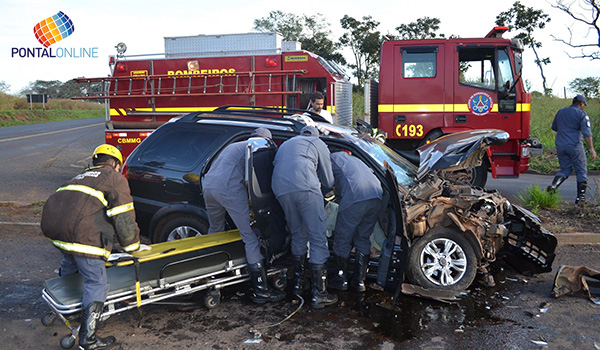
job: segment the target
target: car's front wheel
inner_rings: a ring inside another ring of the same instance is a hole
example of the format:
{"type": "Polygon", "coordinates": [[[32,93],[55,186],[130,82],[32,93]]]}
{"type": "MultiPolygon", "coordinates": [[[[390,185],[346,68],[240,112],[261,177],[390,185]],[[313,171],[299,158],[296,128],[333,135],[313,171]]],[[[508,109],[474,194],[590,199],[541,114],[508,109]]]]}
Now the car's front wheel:
{"type": "Polygon", "coordinates": [[[426,288],[453,290],[463,290],[469,287],[475,278],[477,267],[477,257],[470,243],[460,232],[451,228],[435,227],[414,243],[409,250],[407,276],[410,282],[426,288]]]}
{"type": "Polygon", "coordinates": [[[208,230],[208,224],[203,220],[191,215],[182,215],[165,219],[163,223],[157,227],[155,238],[155,243],[181,239],[200,235],[207,234],[208,230]]]}

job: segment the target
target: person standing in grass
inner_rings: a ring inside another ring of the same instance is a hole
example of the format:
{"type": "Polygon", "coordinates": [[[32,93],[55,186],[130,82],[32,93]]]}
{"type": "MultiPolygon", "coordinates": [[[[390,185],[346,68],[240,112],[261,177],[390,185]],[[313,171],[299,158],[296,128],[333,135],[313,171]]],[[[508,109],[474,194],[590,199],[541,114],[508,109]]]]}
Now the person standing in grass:
{"type": "Polygon", "coordinates": [[[585,201],[585,197],[587,185],[587,160],[585,151],[583,146],[582,139],[585,141],[589,149],[591,160],[595,160],[597,156],[593,143],[590,119],[584,109],[587,104],[586,98],[582,95],[578,95],[574,98],[571,106],[560,109],[557,113],[553,121],[551,129],[557,132],[555,142],[558,160],[561,169],[556,175],[551,184],[547,188],[547,192],[554,192],[574,171],[577,177],[577,195],[575,203],[577,205],[585,201]]]}

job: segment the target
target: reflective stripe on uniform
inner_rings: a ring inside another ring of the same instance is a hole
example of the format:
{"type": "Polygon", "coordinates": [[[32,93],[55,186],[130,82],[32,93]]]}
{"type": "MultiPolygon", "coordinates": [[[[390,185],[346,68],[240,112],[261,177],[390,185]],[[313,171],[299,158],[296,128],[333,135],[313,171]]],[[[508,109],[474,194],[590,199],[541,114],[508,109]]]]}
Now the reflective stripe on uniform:
{"type": "Polygon", "coordinates": [[[138,250],[140,246],[140,242],[139,241],[135,243],[121,248],[127,252],[130,252],[138,250]]]}
{"type": "Polygon", "coordinates": [[[110,217],[124,213],[128,211],[133,210],[134,206],[133,202],[129,202],[131,203],[124,204],[107,210],[107,216],[110,217]]]}
{"type": "Polygon", "coordinates": [[[108,258],[111,252],[105,249],[88,245],[85,245],[77,243],[72,243],[55,240],[50,239],[53,244],[57,247],[65,251],[74,252],[108,258]]]}
{"type": "Polygon", "coordinates": [[[57,193],[59,191],[67,190],[74,191],[78,191],[87,194],[96,198],[101,201],[101,202],[105,207],[109,206],[107,201],[104,197],[104,193],[87,186],[81,185],[67,185],[67,186],[57,189],[57,193]]]}

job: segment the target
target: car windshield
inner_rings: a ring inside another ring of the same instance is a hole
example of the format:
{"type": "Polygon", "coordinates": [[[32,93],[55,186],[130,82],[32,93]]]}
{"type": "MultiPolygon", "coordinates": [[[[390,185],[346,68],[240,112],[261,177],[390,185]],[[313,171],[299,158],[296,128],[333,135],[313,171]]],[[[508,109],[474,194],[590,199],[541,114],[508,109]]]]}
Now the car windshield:
{"type": "Polygon", "coordinates": [[[386,146],[376,141],[368,136],[364,135],[364,137],[358,137],[357,139],[360,146],[365,151],[383,168],[384,166],[384,161],[388,163],[394,171],[398,184],[406,187],[410,186],[416,182],[417,168],[407,160],[403,158],[386,146]]]}

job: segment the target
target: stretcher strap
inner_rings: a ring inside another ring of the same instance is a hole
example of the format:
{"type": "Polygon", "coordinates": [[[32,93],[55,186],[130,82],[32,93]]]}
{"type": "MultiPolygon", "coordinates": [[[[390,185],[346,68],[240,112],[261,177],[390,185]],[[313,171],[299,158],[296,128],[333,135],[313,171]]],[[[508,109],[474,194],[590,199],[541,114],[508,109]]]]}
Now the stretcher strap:
{"type": "Polygon", "coordinates": [[[136,282],[135,286],[136,292],[136,302],[139,316],[138,325],[138,329],[139,327],[140,329],[142,320],[141,301],[140,277],[140,272],[139,259],[135,257],[131,256],[134,262],[136,278],[136,282]]]}

